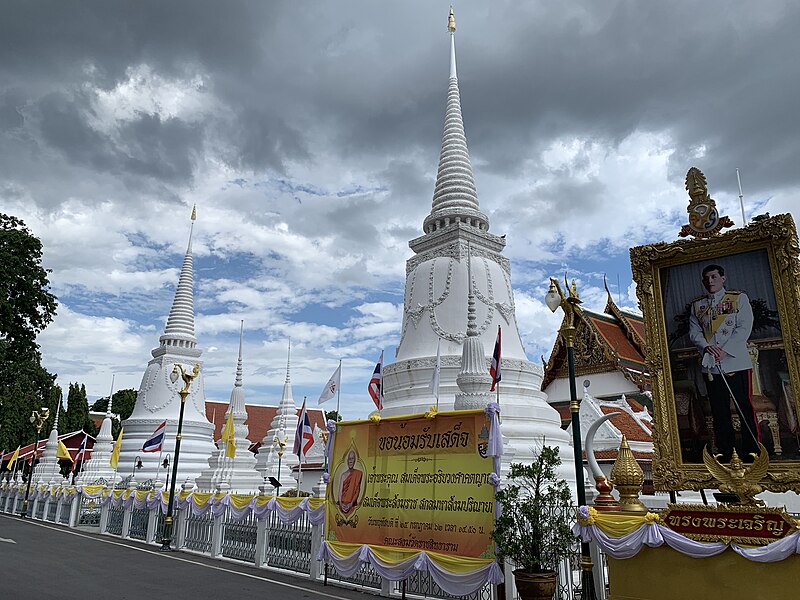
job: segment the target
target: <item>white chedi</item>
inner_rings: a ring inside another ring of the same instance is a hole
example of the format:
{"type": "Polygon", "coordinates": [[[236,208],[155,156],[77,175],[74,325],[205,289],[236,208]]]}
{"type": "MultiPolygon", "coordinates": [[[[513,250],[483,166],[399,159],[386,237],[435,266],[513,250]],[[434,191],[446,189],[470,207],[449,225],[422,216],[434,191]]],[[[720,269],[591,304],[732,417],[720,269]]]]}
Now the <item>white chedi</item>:
{"type": "Polygon", "coordinates": [[[80,473],[75,478],[76,485],[82,485],[98,483],[108,484],[112,487],[116,484],[116,480],[121,478],[111,465],[110,461],[115,442],[112,435],[112,427],[113,377],[112,379],[112,388],[105,417],[92,449],[89,459],[82,464],[80,473]]]}
{"type": "MultiPolygon", "coordinates": [[[[144,467],[134,474],[140,483],[149,479],[154,480],[158,477],[161,466],[158,453],[144,454],[141,448],[161,423],[166,420],[167,424],[162,455],[170,454],[174,460],[176,436],[181,406],[180,392],[184,386],[182,379],[170,377],[178,364],[190,373],[196,364],[202,367],[202,351],[197,345],[194,324],[191,230],[189,241],[174,299],[163,335],[159,339],[159,346],[151,351],[152,357],[145,370],[132,414],[123,424],[124,429],[119,462],[120,473],[132,469],[137,458],[141,458],[144,467]]],[[[208,466],[208,459],[215,447],[213,441],[213,426],[205,416],[205,398],[203,373],[201,368],[198,376],[191,382],[185,404],[178,471],[178,481],[193,480],[208,466]]]]}
{"type": "MultiPolygon", "coordinates": [[[[488,401],[485,387],[490,359],[499,325],[502,329],[502,378],[499,397],[504,438],[516,461],[529,461],[543,442],[560,448],[561,457],[572,456],[569,436],[561,427],[558,412],[547,404],[545,394],[540,391],[543,369],[527,360],[517,326],[509,260],[502,255],[506,238],[489,233],[489,219],[480,209],[464,130],[456,68],[454,32],[450,34],[450,70],[444,131],[431,211],[423,223],[424,235],[408,242],[415,255],[407,261],[403,323],[395,361],[383,369],[384,401],[383,417],[425,412],[434,401],[429,386],[435,368],[437,344],[441,344],[439,410],[479,405],[479,396],[488,401]],[[469,314],[475,328],[470,336],[464,316],[469,314]],[[474,306],[468,307],[470,288],[474,297],[474,306]],[[470,364],[461,363],[465,355],[470,364]]],[[[575,473],[565,459],[558,473],[574,487],[575,473]]]]}
{"type": "Polygon", "coordinates": [[[40,459],[35,466],[32,481],[33,484],[48,484],[53,485],[61,483],[64,479],[60,472],[60,465],[57,457],[59,434],[57,428],[62,401],[63,400],[59,400],[53,425],[40,459]]]}
{"type": "Polygon", "coordinates": [[[246,424],[247,416],[242,379],[243,364],[242,359],[243,337],[243,324],[239,342],[239,353],[234,386],[231,393],[229,407],[226,413],[226,422],[232,417],[235,449],[232,457],[228,456],[228,442],[224,437],[218,441],[218,446],[212,453],[208,460],[209,467],[196,479],[197,488],[201,491],[230,491],[236,493],[256,493],[263,480],[256,468],[256,457],[249,449],[250,442],[247,438],[248,429],[246,424]]]}
{"type": "Polygon", "coordinates": [[[290,372],[290,348],[287,359],[287,370],[280,403],[267,433],[263,439],[256,458],[256,469],[265,479],[272,477],[279,481],[281,485],[281,493],[297,483],[291,474],[293,469],[298,463],[298,457],[293,454],[294,440],[298,422],[297,408],[293,399],[290,372]]]}

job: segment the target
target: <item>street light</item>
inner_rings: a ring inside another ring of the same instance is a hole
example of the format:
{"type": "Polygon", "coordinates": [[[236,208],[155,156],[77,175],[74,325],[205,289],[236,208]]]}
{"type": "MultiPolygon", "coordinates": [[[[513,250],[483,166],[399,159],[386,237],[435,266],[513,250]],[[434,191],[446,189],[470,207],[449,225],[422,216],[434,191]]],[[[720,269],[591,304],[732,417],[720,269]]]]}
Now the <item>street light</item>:
{"type": "Polygon", "coordinates": [[[283,429],[280,429],[273,439],[273,448],[277,446],[278,450],[278,473],[276,489],[276,496],[280,496],[281,464],[284,449],[288,442],[288,438],[283,429]]]}
{"type": "Polygon", "coordinates": [[[177,473],[179,461],[179,455],[182,436],[182,429],[186,399],[189,393],[189,388],[193,380],[200,375],[200,365],[196,363],[192,371],[186,371],[182,365],[175,363],[169,378],[173,384],[177,382],[179,376],[183,379],[184,385],[182,389],[178,392],[180,397],[181,401],[175,448],[175,457],[173,463],[172,481],[170,487],[167,513],[164,520],[164,527],[162,541],[161,551],[171,551],[172,549],[170,545],[172,540],[173,517],[175,485],[177,478],[177,473]]]}
{"type": "Polygon", "coordinates": [[[23,503],[20,515],[21,518],[26,518],[29,501],[29,496],[32,482],[36,456],[36,452],[38,447],[39,435],[44,424],[49,416],[49,408],[43,406],[40,411],[33,411],[29,419],[30,423],[34,425],[36,431],[35,442],[31,462],[31,466],[28,478],[25,497],[23,503]]]}
{"type": "MultiPolygon", "coordinates": [[[[551,277],[549,290],[545,298],[545,303],[553,313],[560,306],[565,314],[559,331],[566,342],[567,348],[571,417],[578,506],[586,505],[579,412],[580,404],[577,396],[575,370],[574,351],[574,342],[576,333],[577,317],[581,314],[580,301],[574,278],[568,287],[565,275],[565,286],[566,294],[562,290],[557,280],[551,277]]],[[[581,600],[596,600],[593,575],[593,566],[588,542],[581,542],[581,600]]]]}
{"type": "Polygon", "coordinates": [[[143,468],[143,464],[141,458],[137,455],[135,458],[133,465],[132,474],[132,478],[135,482],[135,474],[137,469],[141,470],[143,468]]]}
{"type": "Polygon", "coordinates": [[[168,469],[170,464],[170,454],[166,454],[168,455],[163,459],[161,467],[165,469],[166,475],[166,483],[165,488],[166,490],[169,486],[169,482],[170,476],[168,469]]]}

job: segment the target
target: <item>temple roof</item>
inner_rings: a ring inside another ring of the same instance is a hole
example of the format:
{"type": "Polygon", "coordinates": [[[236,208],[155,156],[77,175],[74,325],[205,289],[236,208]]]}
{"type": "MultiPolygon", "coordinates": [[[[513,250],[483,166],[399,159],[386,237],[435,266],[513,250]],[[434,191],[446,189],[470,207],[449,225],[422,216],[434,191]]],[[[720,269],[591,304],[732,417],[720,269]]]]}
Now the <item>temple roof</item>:
{"type": "MultiPolygon", "coordinates": [[[[647,371],[644,350],[646,342],[644,323],[641,316],[618,308],[609,292],[607,302],[603,314],[584,309],[578,317],[575,346],[577,375],[617,370],[643,390],[649,389],[650,377],[647,371]]],[[[545,372],[542,384],[542,390],[546,389],[556,378],[567,377],[566,345],[559,330],[548,361],[544,365],[545,372]]]]}
{"type": "MultiPolygon", "coordinates": [[[[247,419],[248,433],[246,437],[251,443],[259,445],[269,430],[272,422],[277,413],[277,407],[258,404],[245,404],[245,409],[247,413],[247,419]]],[[[206,416],[214,425],[214,440],[220,439],[222,430],[225,424],[225,415],[230,403],[206,400],[206,416]]],[[[325,429],[325,421],[324,410],[307,407],[307,412],[311,421],[312,429],[315,425],[321,429],[325,429]]],[[[296,409],[298,416],[300,409],[296,409]]]]}

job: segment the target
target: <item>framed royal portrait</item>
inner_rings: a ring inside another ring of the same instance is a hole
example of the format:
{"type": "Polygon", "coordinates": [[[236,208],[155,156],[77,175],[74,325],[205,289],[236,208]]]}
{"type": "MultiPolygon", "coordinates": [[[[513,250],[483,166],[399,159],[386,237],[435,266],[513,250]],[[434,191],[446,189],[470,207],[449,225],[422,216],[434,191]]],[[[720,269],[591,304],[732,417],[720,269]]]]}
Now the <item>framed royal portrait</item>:
{"type": "Polygon", "coordinates": [[[644,319],[647,338],[647,362],[652,376],[654,444],[653,475],[657,490],[705,489],[717,487],[703,460],[704,449],[725,463],[735,454],[750,463],[763,445],[769,454],[770,469],[761,486],[770,491],[800,491],[800,410],[796,393],[800,384],[800,267],[796,229],[790,214],[761,219],[743,228],[712,236],[631,248],[631,266],[644,319]]]}

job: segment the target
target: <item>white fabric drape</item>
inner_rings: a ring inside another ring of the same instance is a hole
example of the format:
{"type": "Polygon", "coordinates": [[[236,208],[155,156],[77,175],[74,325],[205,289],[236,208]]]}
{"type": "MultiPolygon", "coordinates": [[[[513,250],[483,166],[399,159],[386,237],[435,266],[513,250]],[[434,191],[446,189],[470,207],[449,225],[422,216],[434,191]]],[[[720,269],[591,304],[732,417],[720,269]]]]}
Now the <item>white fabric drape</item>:
{"type": "Polygon", "coordinates": [[[620,559],[626,559],[636,555],[643,546],[656,547],[666,544],[676,551],[694,558],[704,558],[723,553],[729,546],[735,552],[746,559],[763,563],[780,561],[795,553],[800,554],[800,531],[795,532],[784,538],[760,547],[744,547],[737,544],[726,544],[722,542],[708,543],[695,541],[660,524],[655,522],[644,524],[632,533],[618,537],[608,535],[595,525],[583,525],[576,523],[573,527],[573,533],[585,542],[595,542],[607,555],[620,559]]]}

